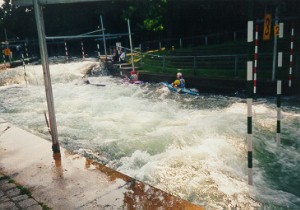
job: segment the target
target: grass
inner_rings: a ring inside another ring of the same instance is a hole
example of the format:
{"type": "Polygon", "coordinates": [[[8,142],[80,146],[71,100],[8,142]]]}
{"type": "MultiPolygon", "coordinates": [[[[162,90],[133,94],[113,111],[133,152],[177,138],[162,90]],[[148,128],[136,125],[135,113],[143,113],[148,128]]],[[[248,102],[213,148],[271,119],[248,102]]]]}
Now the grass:
{"type": "MultiPolygon", "coordinates": [[[[247,43],[244,41],[234,41],[231,42],[215,45],[202,46],[193,48],[185,48],[173,50],[160,50],[147,52],[143,54],[142,61],[136,64],[141,70],[153,73],[158,73],[174,75],[178,71],[183,72],[185,76],[194,77],[219,78],[238,79],[246,79],[247,48],[247,43]],[[227,57],[223,56],[219,57],[218,56],[212,57],[170,57],[171,56],[190,56],[213,55],[227,54],[232,56],[227,57]],[[238,54],[238,58],[234,56],[238,54]]],[[[272,50],[265,48],[264,51],[269,50],[270,55],[263,55],[259,56],[258,64],[257,77],[260,80],[264,79],[268,80],[271,79],[272,73],[272,50]]],[[[284,80],[288,79],[289,54],[286,53],[283,65],[284,67],[279,76],[284,80]]],[[[141,58],[140,55],[135,58],[141,58]]]]}

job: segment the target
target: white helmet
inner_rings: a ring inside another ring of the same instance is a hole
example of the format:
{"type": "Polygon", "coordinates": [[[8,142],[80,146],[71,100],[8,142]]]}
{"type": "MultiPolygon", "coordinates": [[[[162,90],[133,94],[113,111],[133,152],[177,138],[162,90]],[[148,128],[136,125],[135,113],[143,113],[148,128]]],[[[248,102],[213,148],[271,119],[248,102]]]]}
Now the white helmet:
{"type": "Polygon", "coordinates": [[[177,73],[177,77],[181,77],[180,78],[182,77],[182,73],[177,73]]]}

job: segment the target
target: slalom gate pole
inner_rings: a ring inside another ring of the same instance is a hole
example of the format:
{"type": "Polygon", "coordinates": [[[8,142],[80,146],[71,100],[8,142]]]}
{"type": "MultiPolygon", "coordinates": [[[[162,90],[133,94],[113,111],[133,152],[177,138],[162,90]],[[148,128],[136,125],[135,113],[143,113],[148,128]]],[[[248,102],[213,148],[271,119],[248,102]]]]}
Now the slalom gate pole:
{"type": "Polygon", "coordinates": [[[248,164],[248,183],[249,185],[253,185],[253,172],[252,167],[253,169],[252,151],[253,145],[252,140],[253,142],[252,127],[252,115],[253,93],[253,60],[252,62],[253,56],[253,0],[249,0],[248,3],[249,3],[248,8],[248,19],[249,17],[248,24],[247,37],[248,47],[248,51],[247,72],[247,148],[248,154],[247,152],[248,164]]]}
{"type": "Polygon", "coordinates": [[[28,64],[29,62],[29,57],[28,50],[26,42],[25,41],[24,47],[25,45],[25,53],[27,60],[28,58],[28,64]]]}
{"type": "Polygon", "coordinates": [[[82,54],[82,60],[84,61],[85,60],[85,56],[83,43],[81,40],[81,44],[82,54]]]}
{"type": "Polygon", "coordinates": [[[277,145],[279,145],[281,140],[281,103],[282,85],[282,81],[281,79],[282,75],[283,58],[282,45],[281,41],[282,42],[284,31],[284,23],[282,22],[280,23],[279,24],[279,41],[278,60],[277,79],[277,126],[276,141],[277,145]]]}
{"type": "Polygon", "coordinates": [[[129,38],[130,43],[131,55],[132,69],[134,73],[135,71],[134,60],[133,56],[133,52],[132,39],[131,34],[130,21],[131,20],[127,19],[128,26],[129,38]]]}
{"type": "Polygon", "coordinates": [[[22,58],[22,62],[24,70],[24,79],[26,83],[26,88],[27,86],[27,76],[25,68],[25,61],[23,51],[21,54],[22,58]]]}
{"type": "Polygon", "coordinates": [[[69,60],[68,55],[68,50],[66,40],[64,44],[65,44],[65,54],[66,58],[66,62],[67,64],[69,60]]]}
{"type": "Polygon", "coordinates": [[[254,60],[254,66],[253,70],[254,76],[254,87],[253,91],[254,95],[256,94],[257,84],[257,69],[258,53],[258,31],[259,27],[257,23],[255,29],[255,45],[254,60]]]}
{"type": "Polygon", "coordinates": [[[25,44],[25,48],[26,58],[29,58],[28,49],[26,42],[25,44]]]}
{"type": "Polygon", "coordinates": [[[292,84],[292,78],[293,62],[293,56],[294,40],[294,23],[292,24],[291,35],[290,51],[290,59],[289,74],[289,88],[291,88],[292,84]]]}
{"type": "Polygon", "coordinates": [[[97,43],[97,47],[98,53],[97,51],[98,55],[99,60],[100,58],[100,48],[99,43],[97,43]]]}

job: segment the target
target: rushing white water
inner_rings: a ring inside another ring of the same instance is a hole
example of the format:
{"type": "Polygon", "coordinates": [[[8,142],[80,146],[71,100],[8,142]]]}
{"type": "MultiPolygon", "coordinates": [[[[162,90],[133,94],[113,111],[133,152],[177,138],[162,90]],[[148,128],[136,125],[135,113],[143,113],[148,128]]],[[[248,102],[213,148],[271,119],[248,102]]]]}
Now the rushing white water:
{"type": "MultiPolygon", "coordinates": [[[[198,97],[182,95],[171,93],[166,89],[154,84],[134,85],[122,83],[119,78],[107,77],[89,77],[90,85],[83,82],[82,77],[88,68],[96,62],[92,61],[76,62],[68,64],[54,64],[50,66],[52,78],[59,137],[61,144],[70,151],[75,151],[96,159],[110,167],[197,204],[203,205],[208,209],[248,209],[268,207],[300,208],[299,176],[300,150],[300,110],[297,99],[285,104],[282,123],[283,129],[281,146],[275,144],[276,121],[276,109],[273,99],[261,99],[254,103],[254,187],[248,186],[247,182],[246,113],[246,104],[243,99],[221,96],[202,95],[198,97]],[[95,84],[106,84],[99,87],[95,84]]],[[[46,108],[42,69],[40,65],[30,65],[25,68],[29,83],[27,88],[24,81],[24,71],[22,67],[0,72],[0,117],[45,138],[50,140],[43,114],[46,108]]]]}

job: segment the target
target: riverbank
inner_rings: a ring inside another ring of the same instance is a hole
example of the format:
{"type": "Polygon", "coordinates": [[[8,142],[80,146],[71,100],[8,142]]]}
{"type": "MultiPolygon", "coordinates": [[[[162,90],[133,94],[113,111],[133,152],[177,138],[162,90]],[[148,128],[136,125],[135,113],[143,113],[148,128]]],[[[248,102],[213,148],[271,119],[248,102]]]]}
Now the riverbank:
{"type": "Polygon", "coordinates": [[[45,140],[31,134],[1,119],[0,120],[0,170],[17,182],[28,189],[37,202],[47,204],[50,208],[57,209],[102,209],[106,208],[115,209],[172,209],[190,209],[195,210],[204,208],[190,203],[186,201],[120,173],[91,160],[83,157],[77,154],[72,154],[61,147],[61,158],[53,158],[51,148],[51,143],[45,140]]]}
{"type": "MultiPolygon", "coordinates": [[[[194,88],[198,89],[200,93],[216,94],[237,95],[241,96],[245,96],[247,85],[246,78],[243,80],[235,78],[230,79],[226,78],[222,78],[192,77],[184,76],[187,88],[194,88]]],[[[155,83],[165,82],[172,83],[176,78],[176,74],[172,75],[161,73],[153,73],[145,71],[139,71],[139,80],[146,82],[155,83]]],[[[257,80],[257,95],[266,96],[276,96],[277,92],[277,81],[265,80],[257,80]]],[[[299,94],[300,90],[300,83],[296,79],[292,84],[291,88],[288,87],[288,81],[282,81],[282,94],[286,96],[291,96],[299,94]]],[[[122,68],[123,64],[121,65],[117,64],[113,65],[110,63],[108,63],[108,68],[110,73],[115,76],[122,76],[130,74],[131,68],[122,68]]]]}

